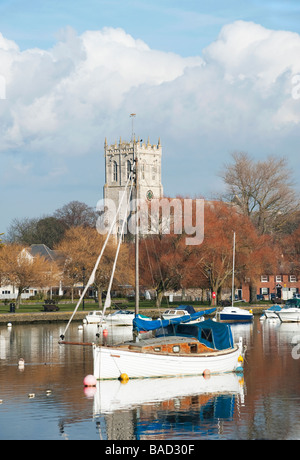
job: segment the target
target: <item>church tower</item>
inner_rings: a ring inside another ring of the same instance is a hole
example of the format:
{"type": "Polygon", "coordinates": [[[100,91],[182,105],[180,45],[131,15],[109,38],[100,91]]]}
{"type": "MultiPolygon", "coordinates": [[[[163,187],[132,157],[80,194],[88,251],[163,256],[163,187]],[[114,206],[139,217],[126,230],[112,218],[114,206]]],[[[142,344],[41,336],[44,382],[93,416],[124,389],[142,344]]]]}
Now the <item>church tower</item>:
{"type": "Polygon", "coordinates": [[[135,160],[138,159],[138,199],[151,201],[154,198],[161,198],[163,195],[163,189],[161,181],[161,160],[162,150],[159,138],[158,144],[150,144],[149,137],[147,144],[141,140],[136,141],[134,135],[130,142],[124,141],[120,138],[119,142],[108,145],[106,138],[104,145],[105,169],[105,183],[103,191],[103,195],[104,199],[112,199],[117,206],[119,199],[119,192],[123,192],[125,188],[129,174],[135,165],[135,160]]]}

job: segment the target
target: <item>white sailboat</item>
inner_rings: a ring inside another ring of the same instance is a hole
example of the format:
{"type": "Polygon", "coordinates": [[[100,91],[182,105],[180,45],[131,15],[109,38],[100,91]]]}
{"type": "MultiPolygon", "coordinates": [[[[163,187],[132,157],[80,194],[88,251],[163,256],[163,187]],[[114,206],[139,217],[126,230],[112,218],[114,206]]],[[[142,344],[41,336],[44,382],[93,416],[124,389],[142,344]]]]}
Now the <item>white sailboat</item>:
{"type": "MultiPolygon", "coordinates": [[[[111,379],[161,377],[202,375],[206,373],[217,374],[229,372],[242,371],[243,354],[244,354],[242,339],[240,339],[238,344],[233,343],[232,333],[229,325],[220,323],[210,320],[192,323],[206,313],[212,313],[216,308],[207,311],[199,312],[174,319],[147,321],[139,317],[139,245],[138,218],[136,209],[135,262],[135,318],[133,322],[133,336],[135,340],[111,346],[93,343],[93,351],[94,375],[97,380],[111,379]],[[148,331],[156,331],[154,338],[141,339],[139,334],[148,331]]],[[[103,312],[103,319],[106,310],[110,305],[110,292],[118,254],[122,238],[120,237],[103,312]]],[[[135,177],[130,181],[132,189],[134,178],[136,190],[138,185],[138,161],[135,157],[135,177]]],[[[93,280],[92,274],[96,271],[100,259],[98,259],[89,281],[88,286],[93,280]]],[[[130,189],[126,212],[129,207],[131,193],[130,189]]],[[[121,235],[123,231],[126,218],[124,218],[121,235]]],[[[64,341],[64,333],[60,338],[64,341]]]]}
{"type": "MultiPolygon", "coordinates": [[[[138,317],[139,297],[139,237],[137,229],[135,248],[136,281],[135,290],[136,295],[135,310],[136,317],[133,322],[134,335],[136,340],[111,346],[106,346],[97,344],[93,344],[94,377],[100,380],[105,379],[134,378],[161,377],[200,375],[205,372],[214,373],[233,372],[241,368],[243,349],[242,340],[237,344],[233,343],[230,326],[217,323],[210,320],[200,322],[196,324],[188,324],[208,312],[200,312],[174,319],[150,321],[146,321],[138,317]],[[156,337],[143,340],[138,337],[139,333],[151,330],[156,332],[156,337]]],[[[135,167],[135,180],[137,185],[138,163],[136,158],[135,167]]]]}
{"type": "Polygon", "coordinates": [[[232,292],[231,297],[232,303],[230,307],[224,307],[219,313],[218,311],[218,316],[220,321],[236,323],[237,322],[252,322],[253,318],[253,314],[251,310],[250,311],[237,307],[233,306],[234,298],[234,284],[235,262],[235,233],[234,231],[233,240],[233,259],[232,282],[232,292]]]}

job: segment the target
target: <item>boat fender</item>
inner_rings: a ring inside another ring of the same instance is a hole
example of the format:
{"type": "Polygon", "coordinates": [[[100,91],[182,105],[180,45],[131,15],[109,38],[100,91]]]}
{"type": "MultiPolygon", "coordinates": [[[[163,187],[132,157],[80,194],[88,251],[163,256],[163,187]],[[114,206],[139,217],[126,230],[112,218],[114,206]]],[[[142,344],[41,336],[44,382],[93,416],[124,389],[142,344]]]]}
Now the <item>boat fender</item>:
{"type": "Polygon", "coordinates": [[[236,366],[235,372],[239,374],[243,373],[244,370],[242,366],[238,366],[237,368],[236,366]]]}
{"type": "Polygon", "coordinates": [[[97,381],[94,375],[88,375],[84,378],[83,383],[85,387],[92,387],[96,386],[97,381]]]}
{"type": "Polygon", "coordinates": [[[243,363],[244,360],[242,356],[240,355],[238,358],[238,362],[243,363]]]}
{"type": "Polygon", "coordinates": [[[126,384],[129,380],[129,376],[125,373],[122,373],[119,378],[119,379],[122,384],[126,384]]]}

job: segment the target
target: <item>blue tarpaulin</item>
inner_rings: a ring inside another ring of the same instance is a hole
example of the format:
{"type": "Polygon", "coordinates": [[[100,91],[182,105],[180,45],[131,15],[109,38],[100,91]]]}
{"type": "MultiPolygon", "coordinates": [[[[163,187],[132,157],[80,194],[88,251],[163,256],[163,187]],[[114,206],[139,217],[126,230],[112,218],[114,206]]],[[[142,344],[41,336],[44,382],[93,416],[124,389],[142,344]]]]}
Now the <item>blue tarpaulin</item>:
{"type": "Polygon", "coordinates": [[[231,328],[229,324],[219,323],[210,319],[206,320],[201,322],[188,325],[189,324],[182,324],[176,325],[175,330],[175,335],[186,336],[192,336],[198,339],[202,343],[213,349],[221,350],[231,348],[234,346],[231,328]]]}
{"type": "Polygon", "coordinates": [[[192,314],[196,312],[194,308],[192,307],[194,306],[186,305],[179,305],[179,306],[174,308],[174,310],[185,310],[190,314],[192,314]]]}
{"type": "MultiPolygon", "coordinates": [[[[229,324],[219,323],[210,319],[191,324],[181,317],[176,319],[164,320],[144,321],[139,318],[135,318],[133,321],[133,327],[139,331],[145,331],[156,330],[156,336],[169,336],[171,335],[197,338],[200,342],[211,348],[218,350],[222,350],[230,348],[234,346],[231,328],[229,324]]],[[[216,308],[207,310],[189,316],[190,320],[195,319],[195,315],[199,316],[212,313],[216,308]]]]}
{"type": "Polygon", "coordinates": [[[182,323],[186,323],[192,320],[194,320],[206,314],[210,314],[214,312],[216,308],[211,309],[197,312],[190,315],[181,316],[177,318],[167,319],[161,319],[150,321],[144,320],[136,316],[133,320],[133,328],[139,332],[141,331],[145,332],[153,330],[160,328],[164,328],[171,325],[182,323]]]}

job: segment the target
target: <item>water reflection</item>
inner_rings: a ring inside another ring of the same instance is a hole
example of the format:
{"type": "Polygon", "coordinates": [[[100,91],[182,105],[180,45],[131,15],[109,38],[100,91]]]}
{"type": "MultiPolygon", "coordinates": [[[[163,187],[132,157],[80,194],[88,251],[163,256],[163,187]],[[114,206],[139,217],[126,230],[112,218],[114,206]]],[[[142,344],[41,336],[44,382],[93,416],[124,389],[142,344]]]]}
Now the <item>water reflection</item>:
{"type": "Polygon", "coordinates": [[[100,429],[104,438],[103,425],[105,421],[107,439],[146,439],[155,435],[156,439],[169,439],[182,437],[204,431],[218,429],[220,422],[226,420],[232,420],[237,396],[240,404],[244,401],[244,379],[234,374],[227,374],[222,376],[218,375],[205,378],[201,376],[195,377],[130,380],[126,385],[118,381],[100,381],[94,391],[94,417],[98,418],[102,415],[102,423],[97,421],[100,429]],[[128,421],[134,415],[134,423],[128,421]],[[209,422],[209,428],[202,425],[209,422]]]}
{"type": "MultiPolygon", "coordinates": [[[[211,439],[300,439],[300,360],[294,358],[292,352],[300,341],[300,323],[281,323],[276,320],[259,321],[256,317],[252,324],[234,325],[232,329],[235,340],[242,336],[247,348],[244,378],[231,374],[206,378],[200,377],[136,380],[131,380],[125,385],[118,381],[100,382],[95,389],[83,389],[83,378],[93,370],[92,348],[88,346],[69,346],[58,345],[59,337],[65,328],[65,324],[16,325],[11,328],[0,326],[0,399],[4,400],[0,407],[0,439],[211,439]],[[24,358],[25,366],[19,366],[19,358],[24,358]],[[29,398],[28,393],[33,393],[35,397],[29,398]]],[[[80,330],[77,322],[70,326],[69,341],[92,342],[96,339],[97,325],[85,325],[80,330]]],[[[132,336],[131,327],[108,327],[108,343],[130,340],[132,336]]],[[[100,330],[100,340],[104,339],[100,330]]]]}

